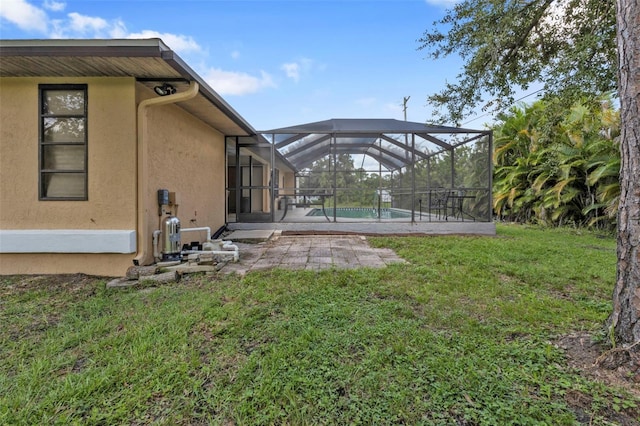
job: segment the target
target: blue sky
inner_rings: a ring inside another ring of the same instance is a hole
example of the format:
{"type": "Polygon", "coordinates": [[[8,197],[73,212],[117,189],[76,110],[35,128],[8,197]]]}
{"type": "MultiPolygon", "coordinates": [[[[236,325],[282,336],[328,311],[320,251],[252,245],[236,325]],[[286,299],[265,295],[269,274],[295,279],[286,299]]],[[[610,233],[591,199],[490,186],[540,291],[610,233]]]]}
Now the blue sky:
{"type": "MultiPolygon", "coordinates": [[[[403,118],[402,99],[408,96],[407,120],[422,122],[431,119],[431,110],[426,101],[427,96],[442,89],[445,81],[454,81],[462,63],[455,57],[433,62],[419,49],[418,39],[456,0],[290,0],[286,1],[264,0],[117,0],[58,1],[4,0],[0,3],[0,37],[4,39],[81,38],[140,38],[159,37],[182,58],[259,131],[333,118],[403,118]]],[[[467,117],[465,127],[483,128],[490,117],[467,117]]]]}

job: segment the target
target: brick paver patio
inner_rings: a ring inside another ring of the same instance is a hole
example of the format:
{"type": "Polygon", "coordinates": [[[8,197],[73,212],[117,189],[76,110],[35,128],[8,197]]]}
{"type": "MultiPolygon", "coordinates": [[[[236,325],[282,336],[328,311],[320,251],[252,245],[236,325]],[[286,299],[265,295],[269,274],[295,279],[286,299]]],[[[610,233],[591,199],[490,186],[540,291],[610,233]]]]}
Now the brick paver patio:
{"type": "Polygon", "coordinates": [[[331,268],[356,268],[363,267],[380,268],[392,263],[402,263],[406,262],[390,249],[370,247],[365,236],[349,235],[323,235],[285,236],[279,235],[264,243],[252,244],[237,243],[240,253],[240,261],[236,263],[229,263],[221,269],[222,273],[230,273],[234,272],[243,275],[248,272],[269,269],[277,267],[298,270],[319,270],[331,268]]]}

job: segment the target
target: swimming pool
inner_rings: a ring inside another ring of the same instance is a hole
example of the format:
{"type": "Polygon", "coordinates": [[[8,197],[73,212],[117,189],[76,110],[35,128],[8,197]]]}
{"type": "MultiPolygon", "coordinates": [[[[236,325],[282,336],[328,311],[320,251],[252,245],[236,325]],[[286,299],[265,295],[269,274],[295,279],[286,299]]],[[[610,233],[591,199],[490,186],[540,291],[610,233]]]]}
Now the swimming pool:
{"type": "MultiPolygon", "coordinates": [[[[361,219],[378,219],[378,210],[373,208],[353,207],[336,208],[336,217],[342,218],[361,219]]],[[[411,213],[403,210],[388,208],[382,208],[380,211],[380,219],[394,219],[411,218],[411,213]]],[[[322,209],[314,208],[305,216],[324,216],[322,209]]],[[[334,213],[334,208],[325,208],[326,215],[329,217],[333,217],[334,213]]]]}

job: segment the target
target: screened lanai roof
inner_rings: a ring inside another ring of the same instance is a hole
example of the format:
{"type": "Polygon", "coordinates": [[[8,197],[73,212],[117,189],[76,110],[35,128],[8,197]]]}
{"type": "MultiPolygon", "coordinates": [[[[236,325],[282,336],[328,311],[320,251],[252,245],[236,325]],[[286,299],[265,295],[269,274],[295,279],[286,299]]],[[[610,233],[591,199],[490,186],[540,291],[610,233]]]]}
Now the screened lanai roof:
{"type": "Polygon", "coordinates": [[[422,123],[387,119],[332,119],[328,120],[259,132],[272,140],[280,153],[299,170],[309,167],[313,162],[331,154],[349,154],[369,156],[377,161],[388,170],[393,171],[407,166],[414,162],[429,158],[444,151],[450,151],[457,146],[473,141],[490,133],[489,131],[483,131],[443,126],[433,126],[422,123]]]}

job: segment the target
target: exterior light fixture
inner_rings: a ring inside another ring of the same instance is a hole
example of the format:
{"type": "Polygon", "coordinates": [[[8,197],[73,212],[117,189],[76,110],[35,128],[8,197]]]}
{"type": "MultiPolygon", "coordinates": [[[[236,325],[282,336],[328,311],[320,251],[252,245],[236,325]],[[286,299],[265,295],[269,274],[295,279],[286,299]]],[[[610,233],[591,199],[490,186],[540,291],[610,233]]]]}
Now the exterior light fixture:
{"type": "Polygon", "coordinates": [[[175,87],[167,83],[165,83],[160,86],[156,86],[155,85],[154,90],[159,96],[163,96],[170,95],[176,93],[176,91],[175,87]]]}

